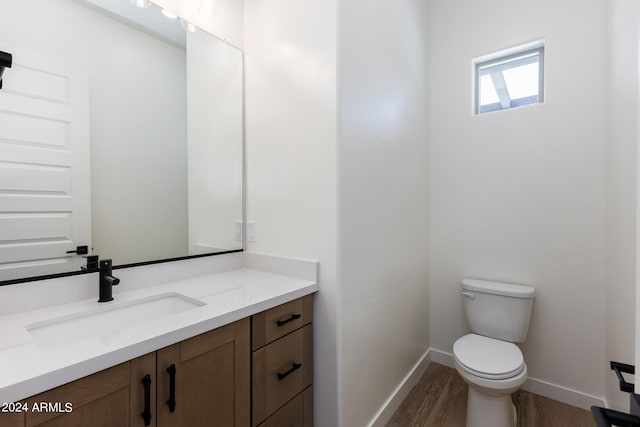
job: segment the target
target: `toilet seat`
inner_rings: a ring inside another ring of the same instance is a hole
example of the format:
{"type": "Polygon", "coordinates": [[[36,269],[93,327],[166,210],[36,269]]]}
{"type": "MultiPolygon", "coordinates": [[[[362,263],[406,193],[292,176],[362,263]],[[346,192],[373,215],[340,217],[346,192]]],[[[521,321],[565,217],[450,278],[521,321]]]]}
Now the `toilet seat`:
{"type": "Polygon", "coordinates": [[[475,334],[469,334],[460,338],[454,343],[453,350],[454,355],[461,368],[467,372],[478,377],[493,380],[498,380],[511,378],[516,376],[522,372],[525,368],[523,356],[520,350],[515,344],[508,342],[475,334]]]}

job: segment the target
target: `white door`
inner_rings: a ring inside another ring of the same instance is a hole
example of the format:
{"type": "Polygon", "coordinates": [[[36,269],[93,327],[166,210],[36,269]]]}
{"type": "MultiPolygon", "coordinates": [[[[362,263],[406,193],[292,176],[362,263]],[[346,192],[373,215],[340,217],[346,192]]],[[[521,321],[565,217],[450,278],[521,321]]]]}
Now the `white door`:
{"type": "Polygon", "coordinates": [[[5,280],[78,270],[85,260],[77,254],[66,253],[86,244],[91,249],[89,95],[87,73],[73,65],[43,54],[1,45],[0,49],[13,54],[13,66],[5,71],[0,97],[0,280],[5,280]]]}

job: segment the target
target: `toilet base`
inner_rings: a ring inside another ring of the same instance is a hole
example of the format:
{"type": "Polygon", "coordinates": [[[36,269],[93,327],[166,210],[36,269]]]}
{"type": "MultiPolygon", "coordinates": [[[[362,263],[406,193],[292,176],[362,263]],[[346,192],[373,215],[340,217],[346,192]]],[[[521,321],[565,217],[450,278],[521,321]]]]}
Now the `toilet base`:
{"type": "Polygon", "coordinates": [[[494,394],[490,395],[479,392],[473,387],[469,385],[468,390],[467,406],[466,427],[516,427],[517,415],[515,407],[512,402],[510,394],[494,394]]]}

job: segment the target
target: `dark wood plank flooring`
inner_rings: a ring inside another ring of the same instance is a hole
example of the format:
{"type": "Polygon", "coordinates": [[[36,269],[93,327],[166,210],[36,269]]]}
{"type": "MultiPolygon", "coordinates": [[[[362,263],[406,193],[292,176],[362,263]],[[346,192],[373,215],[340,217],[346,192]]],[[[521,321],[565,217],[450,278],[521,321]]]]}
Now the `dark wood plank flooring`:
{"type": "MultiPolygon", "coordinates": [[[[431,362],[425,373],[390,420],[386,427],[407,427],[411,426],[436,427],[465,427],[466,412],[467,385],[455,370],[439,364],[431,362]]],[[[544,397],[524,391],[518,390],[513,396],[513,401],[518,413],[518,427],[591,427],[595,426],[589,411],[578,408],[544,397]]]]}

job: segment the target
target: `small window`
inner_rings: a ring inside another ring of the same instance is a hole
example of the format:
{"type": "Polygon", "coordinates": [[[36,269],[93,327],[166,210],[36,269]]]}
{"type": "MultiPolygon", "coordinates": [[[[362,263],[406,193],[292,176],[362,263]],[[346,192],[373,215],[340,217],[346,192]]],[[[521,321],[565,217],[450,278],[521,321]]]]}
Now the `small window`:
{"type": "Polygon", "coordinates": [[[475,113],[479,114],[533,104],[542,103],[544,99],[544,45],[499,56],[487,60],[474,60],[475,68],[475,113]]]}

